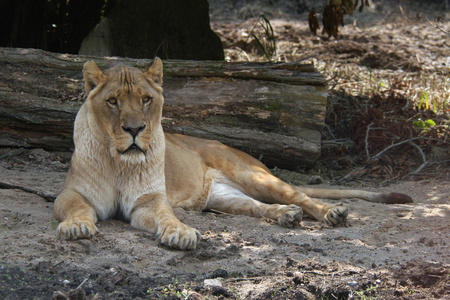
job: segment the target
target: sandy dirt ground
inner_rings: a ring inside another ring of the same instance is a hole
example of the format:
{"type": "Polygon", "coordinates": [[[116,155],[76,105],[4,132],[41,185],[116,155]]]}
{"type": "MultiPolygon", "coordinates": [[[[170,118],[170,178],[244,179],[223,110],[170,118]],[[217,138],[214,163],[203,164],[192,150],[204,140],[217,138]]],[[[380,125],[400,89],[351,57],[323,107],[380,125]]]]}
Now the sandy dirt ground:
{"type": "MultiPolygon", "coordinates": [[[[399,192],[409,194],[415,202],[410,205],[392,205],[376,204],[354,199],[344,201],[350,208],[350,227],[330,228],[306,217],[299,228],[289,229],[281,227],[271,220],[221,214],[176,210],[178,217],[185,223],[198,229],[202,234],[202,239],[197,249],[192,251],[178,251],[159,245],[151,234],[134,229],[128,224],[119,220],[110,220],[97,223],[100,233],[90,240],[66,241],[56,239],[55,230],[58,223],[52,217],[53,203],[35,194],[18,189],[0,189],[0,299],[118,299],[402,299],[450,299],[450,230],[450,193],[449,176],[440,171],[440,176],[427,176],[415,181],[401,181],[388,186],[380,186],[383,181],[368,179],[346,183],[347,187],[399,192]]],[[[69,165],[71,153],[52,153],[39,149],[0,149],[0,180],[55,194],[60,191],[69,165]]],[[[237,25],[230,23],[231,15],[245,19],[256,17],[253,21],[241,22],[247,31],[258,18],[253,5],[234,9],[231,1],[221,8],[217,1],[211,1],[213,27],[221,36],[227,49],[226,54],[235,59],[243,53],[235,47],[241,36],[248,36],[239,31],[232,32],[237,25]]],[[[415,41],[421,41],[418,28],[432,34],[436,31],[425,26],[402,21],[401,25],[377,25],[366,30],[378,31],[381,27],[394,32],[395,41],[407,47],[399,36],[403,32],[415,41]]],[[[307,23],[292,19],[272,22],[279,37],[292,49],[293,31],[307,36],[307,23]]],[[[352,37],[353,48],[332,58],[343,66],[355,59],[356,43],[366,44],[364,29],[350,29],[352,37]]],[[[428,58],[430,65],[422,64],[422,69],[437,62],[442,68],[444,49],[437,43],[417,48],[422,62],[428,58]]],[[[325,57],[331,42],[316,38],[296,39],[295,47],[306,53],[322,42],[325,46],[315,59],[320,60],[325,57]]],[[[277,174],[286,181],[306,183],[309,175],[277,170],[277,174]]],[[[287,15],[286,6],[279,6],[285,10],[267,17],[287,15]]],[[[397,61],[411,56],[399,50],[402,55],[397,61]]],[[[379,35],[381,42],[385,36],[379,35]]]]}
{"type": "MultiPolygon", "coordinates": [[[[394,205],[376,204],[354,199],[345,201],[351,209],[349,227],[329,228],[315,221],[306,218],[298,229],[286,229],[269,220],[223,214],[176,211],[182,221],[200,230],[203,237],[198,249],[186,252],[169,249],[159,245],[151,234],[134,229],[128,224],[119,220],[98,222],[100,233],[91,240],[66,241],[58,240],[55,235],[57,223],[52,217],[53,204],[36,195],[15,189],[0,189],[0,214],[2,242],[0,246],[0,295],[2,299],[50,299],[55,292],[65,295],[81,291],[91,297],[97,294],[109,299],[184,297],[190,293],[196,296],[236,298],[272,299],[347,298],[370,294],[392,296],[444,298],[449,296],[448,276],[450,253],[448,249],[450,221],[450,187],[444,179],[398,183],[381,189],[386,192],[395,191],[409,194],[416,201],[411,205],[394,205]],[[209,280],[217,277],[222,278],[208,288],[209,280]]],[[[28,150],[0,162],[0,179],[56,194],[60,190],[67,170],[70,153],[50,153],[39,149],[28,150]]],[[[303,175],[282,171],[281,176],[287,179],[305,180],[303,175]]]]}

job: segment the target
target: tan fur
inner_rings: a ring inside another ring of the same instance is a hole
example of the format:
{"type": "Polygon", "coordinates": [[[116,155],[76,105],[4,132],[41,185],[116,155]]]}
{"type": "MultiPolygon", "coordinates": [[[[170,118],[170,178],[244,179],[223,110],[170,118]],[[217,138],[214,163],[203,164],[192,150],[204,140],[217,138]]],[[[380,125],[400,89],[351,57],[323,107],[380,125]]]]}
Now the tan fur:
{"type": "Polygon", "coordinates": [[[161,125],[162,109],[164,100],[162,94],[162,62],[157,57],[153,64],[144,72],[122,65],[101,72],[93,61],[86,63],[83,71],[87,97],[76,118],[74,132],[75,150],[63,190],[54,203],[54,217],[61,221],[57,230],[59,236],[66,239],[90,238],[97,233],[96,221],[119,217],[131,222],[132,226],[155,233],[157,237],[163,244],[181,249],[195,249],[201,237],[198,231],[180,222],[174,214],[172,207],[180,207],[197,210],[214,210],[257,217],[263,216],[277,220],[280,225],[290,227],[298,226],[304,211],[311,216],[330,225],[344,224],[349,210],[341,204],[328,204],[308,196],[334,199],[356,197],[376,202],[412,202],[408,196],[394,193],[389,195],[362,191],[307,189],[292,186],[273,176],[265,166],[251,156],[214,141],[173,134],[164,134],[161,125]]]}

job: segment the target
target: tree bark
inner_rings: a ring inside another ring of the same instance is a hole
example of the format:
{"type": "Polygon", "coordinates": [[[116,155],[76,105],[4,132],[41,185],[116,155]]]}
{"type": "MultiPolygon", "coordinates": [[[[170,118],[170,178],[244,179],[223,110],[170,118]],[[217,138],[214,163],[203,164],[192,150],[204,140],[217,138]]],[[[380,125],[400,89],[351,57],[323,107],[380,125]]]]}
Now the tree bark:
{"type": "MultiPolygon", "coordinates": [[[[311,65],[260,63],[239,63],[184,61],[164,61],[164,91],[165,101],[163,127],[169,132],[175,132],[205,138],[218,140],[228,145],[242,150],[260,159],[268,165],[291,169],[313,166],[320,153],[320,139],[323,126],[327,93],[325,79],[311,65]]],[[[73,148],[72,135],[74,118],[83,101],[82,66],[87,60],[95,60],[102,70],[121,62],[141,69],[152,61],[147,59],[99,58],[49,53],[41,50],[0,48],[0,146],[23,147],[39,147],[50,150],[68,150],[73,148]]]]}

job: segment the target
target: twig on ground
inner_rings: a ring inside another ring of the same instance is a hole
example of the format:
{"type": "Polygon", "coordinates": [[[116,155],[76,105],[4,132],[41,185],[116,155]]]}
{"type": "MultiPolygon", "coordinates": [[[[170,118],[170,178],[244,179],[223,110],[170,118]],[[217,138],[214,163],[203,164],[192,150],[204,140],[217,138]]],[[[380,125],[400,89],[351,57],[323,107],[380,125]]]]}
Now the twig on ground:
{"type": "Polygon", "coordinates": [[[79,289],[80,288],[88,281],[89,277],[87,279],[86,277],[83,281],[76,289],[79,289]]]}
{"type": "MultiPolygon", "coordinates": [[[[422,137],[415,137],[390,145],[372,157],[372,159],[375,159],[379,157],[387,151],[395,147],[406,143],[410,143],[415,140],[429,140],[434,141],[443,142],[442,140],[434,138],[422,137]]],[[[445,141],[444,143],[446,143],[445,141]]]]}
{"type": "Polygon", "coordinates": [[[365,140],[365,149],[367,160],[368,161],[370,161],[369,144],[368,146],[369,143],[368,142],[369,134],[371,127],[373,124],[373,122],[371,123],[367,126],[365,140]]]}
{"type": "Polygon", "coordinates": [[[320,52],[321,51],[316,51],[310,55],[305,56],[300,58],[297,60],[296,61],[279,64],[274,66],[273,68],[281,68],[289,66],[294,66],[294,67],[299,65],[302,61],[308,60],[308,59],[316,57],[320,52]]]}
{"type": "Polygon", "coordinates": [[[424,168],[429,167],[433,165],[439,164],[440,165],[445,164],[450,162],[450,160],[443,160],[445,161],[427,162],[425,165],[425,162],[417,169],[414,171],[402,177],[402,179],[403,179],[409,176],[414,177],[412,176],[419,175],[428,175],[433,176],[441,174],[439,173],[420,173],[424,168]]]}
{"type": "Polygon", "coordinates": [[[53,267],[55,267],[63,263],[65,261],[63,260],[59,261],[59,262],[54,264],[53,267]]]}
{"type": "Polygon", "coordinates": [[[29,187],[11,183],[3,181],[0,181],[0,188],[3,189],[19,189],[26,192],[30,193],[35,194],[43,198],[49,202],[54,202],[56,198],[55,194],[42,191],[32,188],[29,187]]]}
{"type": "Polygon", "coordinates": [[[357,176],[364,172],[366,172],[368,171],[366,167],[359,167],[355,169],[354,169],[347,174],[343,177],[337,180],[337,183],[339,183],[347,181],[352,180],[352,178],[357,176]]]}
{"type": "Polygon", "coordinates": [[[448,31],[443,28],[439,25],[439,23],[443,23],[442,17],[437,17],[434,23],[434,25],[425,15],[425,18],[430,26],[443,32],[446,34],[450,35],[450,31],[448,31]]]}
{"type": "Polygon", "coordinates": [[[327,124],[325,124],[325,127],[334,140],[336,139],[336,137],[333,133],[329,125],[327,124]]]}
{"type": "Polygon", "coordinates": [[[0,160],[21,154],[22,153],[27,150],[23,148],[17,148],[19,149],[15,149],[11,151],[5,153],[1,155],[0,156],[0,160]]]}
{"type": "Polygon", "coordinates": [[[423,162],[411,175],[417,174],[419,172],[427,166],[429,165],[429,164],[423,151],[417,144],[413,143],[411,143],[411,146],[415,147],[419,152],[422,158],[423,162]]]}

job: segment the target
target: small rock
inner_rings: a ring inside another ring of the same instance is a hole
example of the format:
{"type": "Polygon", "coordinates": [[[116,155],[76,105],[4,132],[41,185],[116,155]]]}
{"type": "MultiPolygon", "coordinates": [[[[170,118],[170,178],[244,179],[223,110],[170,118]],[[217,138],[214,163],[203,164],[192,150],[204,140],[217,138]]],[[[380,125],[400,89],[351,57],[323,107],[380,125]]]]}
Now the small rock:
{"type": "Polygon", "coordinates": [[[212,277],[210,278],[219,278],[217,277],[226,278],[228,276],[228,272],[226,270],[222,269],[217,269],[212,273],[212,277]]]}
{"type": "Polygon", "coordinates": [[[68,296],[70,300],[85,300],[86,298],[86,294],[83,288],[76,288],[78,289],[73,289],[68,292],[68,296]]]}
{"type": "Polygon", "coordinates": [[[120,262],[126,264],[130,263],[129,262],[129,258],[127,257],[125,257],[121,259],[120,262]]]}
{"type": "Polygon", "coordinates": [[[189,297],[188,295],[187,300],[202,300],[203,298],[203,296],[196,292],[189,292],[189,297]]]}
{"type": "Polygon", "coordinates": [[[355,281],[351,281],[346,283],[348,284],[348,285],[353,287],[354,286],[355,286],[359,283],[355,281]]]}
{"type": "Polygon", "coordinates": [[[312,247],[309,243],[307,243],[299,245],[307,251],[311,251],[312,247]]]}
{"type": "Polygon", "coordinates": [[[288,268],[293,266],[297,264],[297,262],[293,259],[289,257],[286,258],[287,263],[286,261],[286,267],[288,268]]]}
{"type": "Polygon", "coordinates": [[[56,291],[53,293],[52,300],[68,300],[69,298],[66,294],[60,291],[56,291]]]}
{"type": "Polygon", "coordinates": [[[281,236],[278,234],[272,234],[270,238],[268,239],[272,242],[278,245],[283,244],[287,244],[286,240],[281,236]]]}
{"type": "Polygon", "coordinates": [[[295,276],[293,280],[293,282],[297,285],[304,283],[304,281],[302,277],[300,276],[295,276]]]}
{"type": "Polygon", "coordinates": [[[309,185],[315,185],[323,183],[323,181],[321,177],[317,175],[312,175],[314,176],[310,176],[307,183],[309,185]]]}
{"type": "Polygon", "coordinates": [[[227,290],[221,286],[215,286],[211,287],[211,293],[212,295],[217,297],[222,296],[227,297],[227,298],[232,296],[232,294],[227,290]]]}
{"type": "Polygon", "coordinates": [[[203,283],[205,287],[223,287],[221,278],[215,278],[213,279],[205,279],[203,283]]]}

